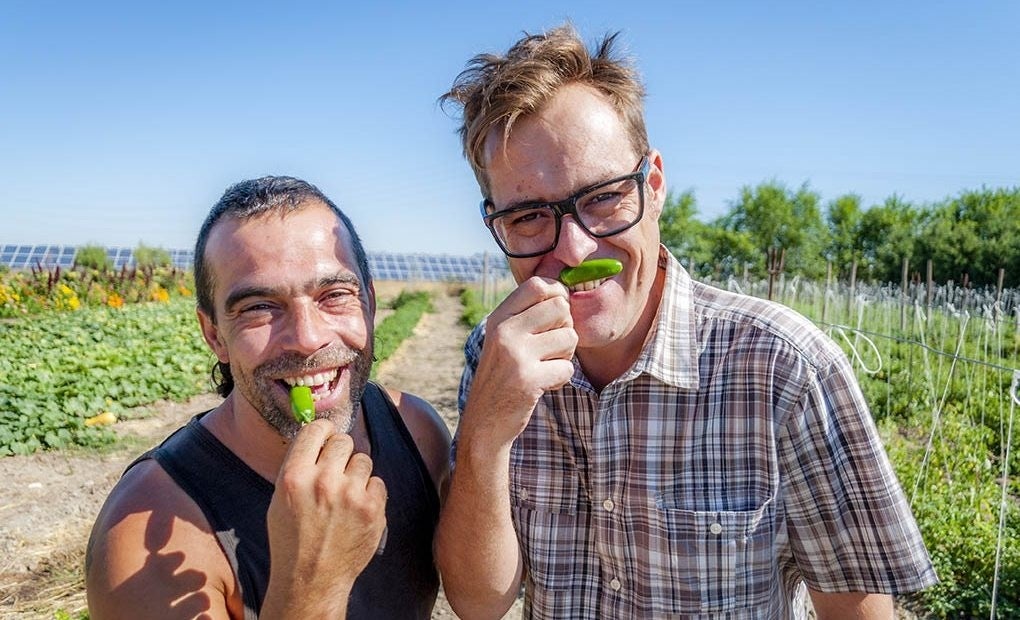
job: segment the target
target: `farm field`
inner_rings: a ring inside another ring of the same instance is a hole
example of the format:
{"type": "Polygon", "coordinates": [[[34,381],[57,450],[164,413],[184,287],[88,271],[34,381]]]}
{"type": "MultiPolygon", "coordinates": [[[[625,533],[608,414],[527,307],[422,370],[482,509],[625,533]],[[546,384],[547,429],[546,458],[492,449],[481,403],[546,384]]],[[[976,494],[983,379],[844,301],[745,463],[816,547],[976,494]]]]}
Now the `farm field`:
{"type": "MultiPolygon", "coordinates": [[[[1019,340],[1010,318],[1000,336],[990,339],[984,321],[937,317],[916,321],[925,327],[922,338],[932,351],[950,352],[965,332],[982,337],[980,349],[959,349],[957,358],[925,354],[923,349],[875,337],[875,349],[861,343],[849,350],[863,355],[862,366],[876,367],[876,356],[882,360],[881,370],[861,378],[886,442],[934,557],[943,564],[939,574],[959,578],[945,571],[960,565],[971,572],[964,581],[969,604],[986,605],[990,599],[991,557],[1000,552],[999,617],[1009,617],[1018,567],[1015,510],[999,526],[1001,549],[995,548],[1002,461],[1016,464],[1016,453],[1003,459],[981,453],[998,436],[1009,448],[1013,415],[1004,392],[1005,367],[1016,367],[1019,340]],[[962,502],[945,500],[964,489],[971,500],[962,502]],[[945,391],[962,393],[945,406],[945,391]]],[[[219,398],[202,392],[183,402],[163,402],[119,411],[121,421],[111,427],[117,441],[89,448],[68,448],[0,458],[0,473],[7,483],[0,492],[0,618],[79,618],[85,607],[81,573],[88,530],[109,489],[130,461],[193,415],[216,405],[219,398]]],[[[377,381],[420,395],[432,403],[453,431],[456,424],[456,401],[466,327],[459,321],[463,308],[451,284],[430,286],[433,312],[425,314],[409,338],[376,368],[377,381]]],[[[392,314],[387,302],[398,297],[405,284],[378,282],[379,310],[377,324],[392,314]]],[[[901,310],[873,302],[866,310],[877,315],[869,325],[898,323],[901,310]]],[[[786,302],[810,315],[817,314],[803,286],[793,297],[785,286],[786,302]]],[[[432,618],[455,618],[441,597],[432,618]]],[[[959,588],[933,598],[946,604],[962,599],[959,588]]],[[[1009,476],[1011,501],[1016,499],[1016,473],[1009,476]]],[[[943,608],[923,617],[947,617],[943,608]]],[[[899,608],[899,618],[913,617],[906,608],[899,608]]],[[[846,325],[849,316],[829,319],[846,325]]],[[[520,617],[517,607],[507,617],[520,617]]],[[[916,611],[918,602],[905,600],[916,611]]]]}

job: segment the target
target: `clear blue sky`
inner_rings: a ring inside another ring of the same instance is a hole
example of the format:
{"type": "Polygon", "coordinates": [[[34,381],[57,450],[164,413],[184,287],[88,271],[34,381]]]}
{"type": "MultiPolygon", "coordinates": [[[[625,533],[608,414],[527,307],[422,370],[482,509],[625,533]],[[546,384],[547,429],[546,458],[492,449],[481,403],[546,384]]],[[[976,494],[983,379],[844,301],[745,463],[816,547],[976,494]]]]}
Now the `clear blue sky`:
{"type": "Polygon", "coordinates": [[[435,103],[474,53],[502,51],[525,31],[537,32],[570,19],[589,42],[615,29],[638,65],[648,89],[647,120],[652,144],[663,152],[670,189],[694,191],[702,220],[721,215],[742,187],[776,179],[793,189],[806,182],[828,202],[845,193],[858,193],[868,207],[895,195],[918,205],[971,189],[1020,186],[1020,3],[1010,0],[967,2],[418,2],[164,2],[63,2],[4,0],[0,3],[0,243],[138,245],[188,249],[206,212],[230,183],[265,174],[291,174],[313,182],[350,214],[370,251],[470,254],[497,249],[476,216],[479,191],[460,151],[455,124],[435,103]]]}

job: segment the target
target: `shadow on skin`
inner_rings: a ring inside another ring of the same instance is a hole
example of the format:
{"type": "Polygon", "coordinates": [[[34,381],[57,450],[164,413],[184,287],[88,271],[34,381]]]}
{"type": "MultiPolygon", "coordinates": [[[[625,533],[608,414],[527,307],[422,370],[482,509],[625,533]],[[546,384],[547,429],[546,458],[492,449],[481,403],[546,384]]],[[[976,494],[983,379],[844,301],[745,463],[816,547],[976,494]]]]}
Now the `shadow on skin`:
{"type": "Polygon", "coordinates": [[[185,553],[180,551],[162,552],[168,543],[175,524],[181,517],[170,515],[160,515],[150,512],[145,534],[145,547],[148,552],[143,566],[135,576],[129,578],[115,588],[111,595],[117,600],[130,600],[139,602],[139,617],[144,617],[146,613],[161,610],[172,611],[175,617],[209,618],[212,602],[208,594],[200,591],[209,580],[204,573],[193,569],[178,572],[185,559],[185,553]],[[152,588],[153,581],[158,581],[160,587],[152,588]]]}

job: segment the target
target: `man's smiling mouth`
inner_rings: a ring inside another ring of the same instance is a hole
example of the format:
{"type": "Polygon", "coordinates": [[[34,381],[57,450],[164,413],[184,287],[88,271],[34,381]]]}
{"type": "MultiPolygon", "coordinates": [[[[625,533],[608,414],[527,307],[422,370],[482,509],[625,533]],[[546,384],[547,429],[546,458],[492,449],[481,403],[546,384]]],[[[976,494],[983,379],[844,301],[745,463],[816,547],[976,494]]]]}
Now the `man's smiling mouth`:
{"type": "Polygon", "coordinates": [[[290,387],[299,386],[307,386],[311,388],[313,400],[317,400],[329,394],[336,388],[339,378],[344,367],[339,367],[316,373],[281,378],[281,381],[290,387]]]}

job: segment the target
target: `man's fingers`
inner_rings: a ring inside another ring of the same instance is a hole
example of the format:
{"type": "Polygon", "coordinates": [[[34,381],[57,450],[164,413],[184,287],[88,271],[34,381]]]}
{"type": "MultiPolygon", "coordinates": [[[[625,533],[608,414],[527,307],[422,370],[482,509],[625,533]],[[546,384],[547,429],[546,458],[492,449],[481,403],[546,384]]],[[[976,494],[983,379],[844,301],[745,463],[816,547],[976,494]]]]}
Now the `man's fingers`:
{"type": "Polygon", "coordinates": [[[321,448],[317,461],[321,466],[339,471],[343,471],[354,452],[354,443],[352,437],[345,433],[338,432],[326,438],[321,448]]]}
{"type": "Polygon", "coordinates": [[[566,301],[570,298],[567,289],[559,282],[536,277],[532,277],[522,283],[507,296],[494,312],[498,316],[507,317],[519,314],[543,301],[559,297],[566,301]]]}
{"type": "Polygon", "coordinates": [[[344,473],[349,477],[366,481],[365,485],[371,476],[373,466],[370,457],[362,453],[356,453],[351,455],[345,466],[344,473]]]}
{"type": "Polygon", "coordinates": [[[290,444],[279,474],[282,475],[288,468],[308,466],[314,464],[318,459],[324,445],[329,439],[337,434],[337,429],[333,423],[324,419],[317,419],[301,428],[290,444]]]}

